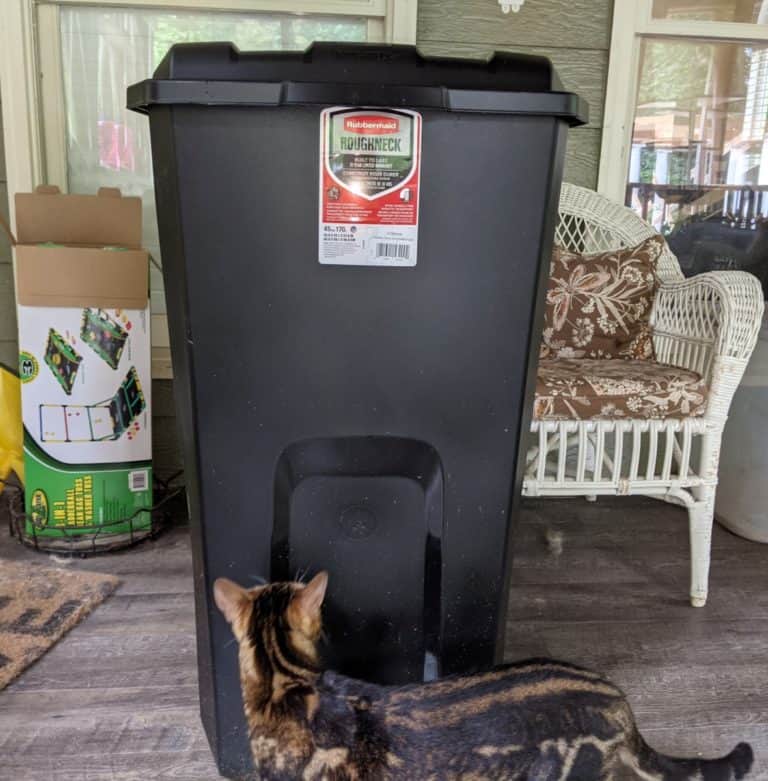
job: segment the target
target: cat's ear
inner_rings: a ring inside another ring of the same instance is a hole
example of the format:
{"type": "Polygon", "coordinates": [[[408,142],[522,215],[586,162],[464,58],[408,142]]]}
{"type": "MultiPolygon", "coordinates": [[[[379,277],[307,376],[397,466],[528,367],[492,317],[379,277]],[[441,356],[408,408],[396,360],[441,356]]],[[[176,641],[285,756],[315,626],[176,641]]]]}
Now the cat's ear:
{"type": "Polygon", "coordinates": [[[312,622],[320,620],[320,612],[327,588],[328,580],[328,575],[326,571],[321,571],[302,589],[297,591],[293,599],[293,603],[298,611],[304,619],[308,619],[312,622]]]}
{"type": "Polygon", "coordinates": [[[233,624],[249,600],[248,594],[246,590],[227,578],[218,578],[214,583],[213,589],[215,602],[217,606],[230,624],[233,624]]]}

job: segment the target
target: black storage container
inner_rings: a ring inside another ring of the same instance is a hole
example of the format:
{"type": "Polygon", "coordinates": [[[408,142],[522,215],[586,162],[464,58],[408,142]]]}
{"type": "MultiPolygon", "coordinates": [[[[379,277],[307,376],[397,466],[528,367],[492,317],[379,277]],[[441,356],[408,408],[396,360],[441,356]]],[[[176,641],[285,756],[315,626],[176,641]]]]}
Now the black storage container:
{"type": "Polygon", "coordinates": [[[342,672],[390,684],[488,666],[501,659],[513,522],[521,488],[522,436],[529,426],[543,301],[561,181],[567,126],[585,122],[586,105],[563,91],[547,59],[499,53],[487,62],[426,58],[409,46],[316,44],[303,53],[241,53],[229,44],[175,45],[151,79],[128,89],[128,106],[149,115],[177,406],[192,523],[202,719],[222,773],[241,778],[250,765],[234,643],[212,600],[212,581],[222,575],[248,585],[256,575],[275,580],[327,568],[331,576],[326,608],[330,663],[342,672]]]}

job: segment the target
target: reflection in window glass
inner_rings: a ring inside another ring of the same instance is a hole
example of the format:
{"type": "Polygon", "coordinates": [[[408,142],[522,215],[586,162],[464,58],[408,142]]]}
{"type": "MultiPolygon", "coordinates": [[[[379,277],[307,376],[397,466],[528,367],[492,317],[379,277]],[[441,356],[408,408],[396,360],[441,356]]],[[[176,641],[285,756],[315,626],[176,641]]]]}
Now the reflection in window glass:
{"type": "Polygon", "coordinates": [[[763,45],[647,39],[642,42],[640,78],[627,190],[627,203],[668,237],[686,275],[719,268],[744,268],[757,274],[765,282],[768,275],[768,49],[763,45]]]}
{"type": "Polygon", "coordinates": [[[768,24],[768,2],[764,0],[654,0],[652,14],[654,18],[685,20],[715,21],[768,24]]]}
{"type": "MultiPolygon", "coordinates": [[[[182,12],[70,7],[61,7],[61,37],[67,129],[68,185],[71,192],[93,193],[103,186],[117,186],[125,194],[142,196],[144,204],[144,245],[154,256],[159,257],[148,124],[147,119],[125,109],[126,86],[150,76],[173,43],[213,41],[232,41],[242,50],[303,49],[314,40],[365,41],[367,34],[366,19],[346,17],[182,12]]],[[[152,304],[154,312],[165,312],[160,273],[152,268],[152,304]]]]}

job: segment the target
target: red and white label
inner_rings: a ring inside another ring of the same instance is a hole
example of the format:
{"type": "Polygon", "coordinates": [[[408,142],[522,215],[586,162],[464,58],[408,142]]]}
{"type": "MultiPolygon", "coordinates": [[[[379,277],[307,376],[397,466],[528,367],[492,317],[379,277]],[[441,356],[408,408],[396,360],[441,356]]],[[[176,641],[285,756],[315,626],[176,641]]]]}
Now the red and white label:
{"type": "Polygon", "coordinates": [[[323,264],[403,267],[416,265],[417,254],[420,162],[421,156],[421,115],[413,111],[332,107],[322,111],[320,127],[320,175],[319,262],[323,264]]]}

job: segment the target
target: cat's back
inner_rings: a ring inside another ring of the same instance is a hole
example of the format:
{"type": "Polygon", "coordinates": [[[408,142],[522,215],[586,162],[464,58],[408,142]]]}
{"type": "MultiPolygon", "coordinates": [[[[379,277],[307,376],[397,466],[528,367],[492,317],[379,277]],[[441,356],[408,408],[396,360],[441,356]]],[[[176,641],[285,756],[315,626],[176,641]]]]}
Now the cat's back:
{"type": "Polygon", "coordinates": [[[503,777],[514,778],[514,765],[520,764],[520,770],[529,772],[533,763],[542,761],[564,741],[574,745],[587,738],[596,749],[634,731],[632,717],[622,691],[599,674],[570,664],[548,659],[530,659],[473,675],[449,677],[435,682],[389,690],[380,703],[389,734],[398,750],[408,755],[407,761],[426,761],[430,766],[447,768],[460,776],[466,772],[489,773],[503,765],[510,772],[503,777]]]}
{"type": "Polygon", "coordinates": [[[421,713],[431,713],[430,723],[448,723],[462,715],[466,717],[486,712],[495,706],[508,705],[523,705],[527,708],[534,700],[541,707],[550,699],[555,700],[559,708],[564,701],[578,696],[583,702],[592,698],[596,702],[624,700],[623,692],[599,673],[575,665],[546,658],[534,658],[496,667],[489,671],[467,675],[450,676],[430,683],[409,685],[384,690],[383,703],[391,714],[412,712],[412,719],[417,720],[421,713]]]}

